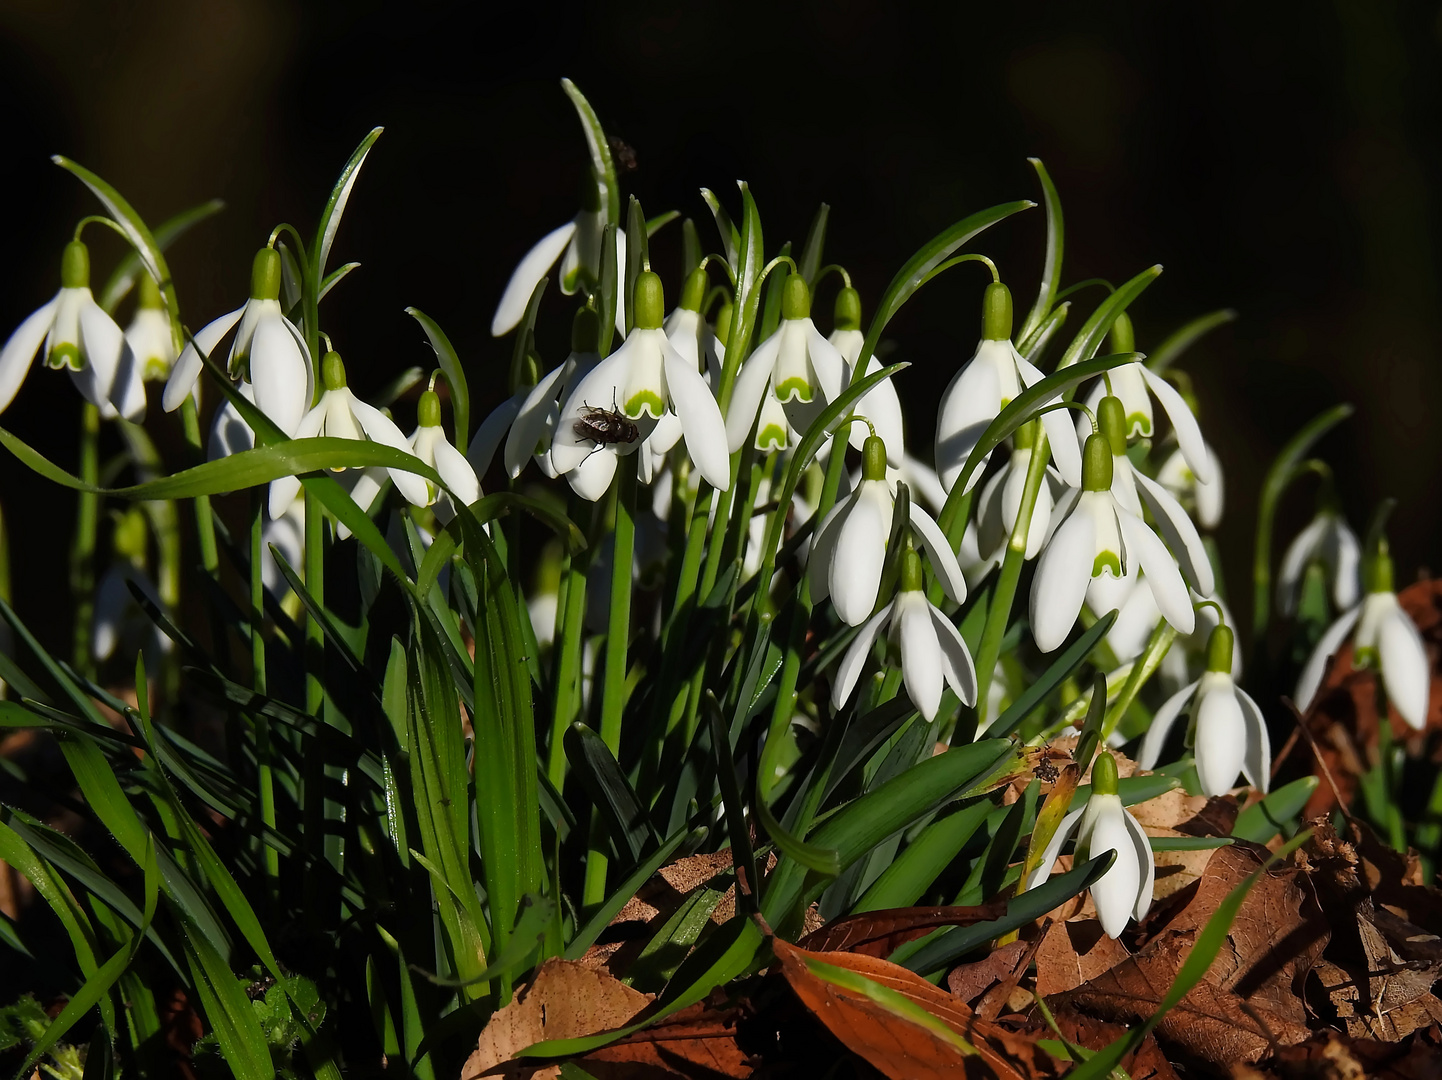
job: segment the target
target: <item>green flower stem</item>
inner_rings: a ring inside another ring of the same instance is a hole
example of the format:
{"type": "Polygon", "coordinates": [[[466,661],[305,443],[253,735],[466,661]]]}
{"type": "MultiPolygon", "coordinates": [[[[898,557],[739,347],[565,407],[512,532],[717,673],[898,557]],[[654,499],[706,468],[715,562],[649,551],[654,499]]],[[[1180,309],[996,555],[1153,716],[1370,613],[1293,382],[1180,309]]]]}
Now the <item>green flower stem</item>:
{"type": "MultiPolygon", "coordinates": [[[[266,488],[260,487],[251,489],[250,522],[250,602],[252,686],[259,695],[267,694],[266,649],[264,634],[264,589],[262,572],[264,507],[266,488]]],[[[277,825],[269,721],[263,714],[255,716],[255,731],[259,794],[259,813],[262,823],[273,830],[277,825]]],[[[279,869],[279,854],[276,848],[262,841],[265,870],[271,895],[275,895],[279,869]]]]}
{"type": "MultiPolygon", "coordinates": [[[[78,494],[75,529],[70,553],[69,578],[73,615],[72,644],[72,663],[76,671],[86,676],[93,675],[91,640],[94,605],[94,565],[99,505],[99,496],[88,491],[78,494]]],[[[98,478],[99,411],[97,406],[87,401],[82,404],[78,476],[85,483],[96,485],[98,478]]]]}
{"type": "MultiPolygon", "coordinates": [[[[181,541],[177,510],[174,502],[169,500],[153,500],[143,504],[157,546],[159,561],[157,580],[158,593],[163,607],[174,616],[179,610],[181,595],[181,541]]],[[[143,427],[118,418],[116,425],[126,442],[140,482],[148,482],[164,475],[165,471],[159,452],[143,427]]],[[[161,657],[161,698],[164,703],[174,703],[178,698],[180,652],[172,650],[161,657]]]]}
{"type": "MultiPolygon", "coordinates": [[[[622,718],[626,697],[627,656],[631,614],[635,527],[636,475],[633,461],[623,461],[617,471],[614,489],[615,517],[610,606],[608,623],[600,734],[603,742],[613,755],[619,758],[622,718]]],[[[605,900],[607,857],[594,845],[587,856],[582,905],[591,906],[605,900]]]]}
{"type": "MultiPolygon", "coordinates": [[[[553,710],[550,745],[548,750],[547,777],[558,791],[563,788],[567,766],[563,737],[579,711],[587,584],[586,571],[589,557],[588,553],[566,557],[558,599],[559,623],[555,637],[553,710]]],[[[577,520],[582,501],[574,493],[571,497],[571,519],[577,520]]]]}
{"type": "MultiPolygon", "coordinates": [[[[1045,433],[1038,421],[1037,434],[1029,464],[1018,514],[1010,535],[979,645],[976,661],[977,683],[977,731],[983,731],[989,718],[987,714],[989,691],[1010,617],[1021,572],[1024,565],[1031,521],[1049,458],[1049,449],[1045,433]]],[[[963,529],[965,517],[958,513],[963,529]]]]}
{"type": "Polygon", "coordinates": [[[1376,709],[1378,720],[1378,768],[1380,775],[1381,808],[1389,843],[1395,850],[1405,853],[1408,849],[1403,821],[1398,803],[1399,779],[1394,763],[1395,751],[1387,697],[1379,672],[1375,680],[1376,688],[1376,709]]]}
{"type": "MultiPolygon", "coordinates": [[[[194,501],[197,540],[203,569],[213,578],[219,578],[219,561],[210,501],[208,496],[197,496],[194,501]]],[[[193,458],[198,462],[205,460],[204,445],[200,433],[198,413],[193,397],[187,396],[181,406],[182,424],[187,445],[191,448],[193,458]]],[[[216,638],[217,649],[223,639],[216,638]]]]}
{"type": "Polygon", "coordinates": [[[1132,664],[1125,683],[1115,700],[1111,702],[1101,727],[1100,736],[1103,743],[1115,731],[1142,688],[1158,667],[1177,637],[1177,631],[1163,619],[1155,627],[1142,653],[1132,664]]]}

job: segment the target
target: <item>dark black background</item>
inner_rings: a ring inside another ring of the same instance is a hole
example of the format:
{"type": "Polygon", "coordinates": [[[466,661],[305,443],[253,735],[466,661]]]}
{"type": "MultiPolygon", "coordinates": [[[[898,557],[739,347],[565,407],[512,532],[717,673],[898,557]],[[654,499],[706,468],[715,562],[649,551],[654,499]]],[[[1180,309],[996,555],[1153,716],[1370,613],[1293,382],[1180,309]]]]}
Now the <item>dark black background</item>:
{"type": "MultiPolygon", "coordinates": [[[[1143,350],[1193,314],[1234,305],[1242,318],[1197,347],[1183,365],[1198,379],[1203,425],[1226,466],[1229,506],[1221,537],[1233,594],[1243,597],[1260,475],[1279,446],[1310,415],[1339,399],[1356,402],[1359,414],[1325,444],[1357,526],[1381,495],[1400,497],[1392,538],[1402,578],[1438,560],[1438,366],[1439,14],[1437,4],[1372,1],[1180,4],[1111,2],[913,6],[855,2],[513,6],[160,0],[145,4],[15,0],[0,7],[0,93],[5,103],[5,247],[0,269],[0,319],[7,331],[56,290],[59,249],[91,198],[47,159],[62,151],[110,179],[151,222],[217,194],[230,208],[178,244],[171,257],[186,321],[195,328],[244,299],[250,257],[278,220],[310,230],[340,163],[372,124],[387,127],[358,184],[332,259],[364,264],[325,304],[322,316],[362,393],[431,354],[403,307],[417,304],[444,325],[468,365],[480,416],[502,387],[508,347],[489,340],[489,319],[511,267],[536,237],[571,216],[585,149],[559,77],[576,79],[609,129],[635,147],[640,167],[627,181],[650,215],[674,207],[698,217],[704,241],[715,242],[696,188],[710,185],[734,206],[736,178],[751,182],[771,248],[802,236],[819,199],[834,206],[828,257],[846,263],[868,303],[915,247],[951,221],[991,204],[1037,194],[1027,155],[1042,156],[1061,190],[1068,220],[1065,278],[1125,278],[1158,261],[1167,271],[1133,309],[1143,350]]],[[[982,272],[966,267],[926,290],[893,324],[914,446],[928,458],[936,395],[975,344],[982,272]]],[[[0,466],[0,496],[15,545],[17,606],[56,641],[65,633],[64,551],[72,526],[72,500],[11,461],[0,466]]],[[[65,378],[37,369],[1,422],[66,466],[74,462],[76,400],[65,378]]],[[[997,227],[980,242],[1029,307],[1043,238],[1040,210],[997,227]]],[[[540,343],[550,364],[562,358],[569,317],[553,299],[540,343]]],[[[174,419],[159,413],[154,392],[151,426],[179,461],[174,419]]],[[[1281,539],[1310,512],[1309,494],[1291,496],[1281,539]]],[[[93,232],[98,279],[119,248],[93,232]]],[[[653,247],[664,268],[680,238],[673,226],[653,247]]]]}

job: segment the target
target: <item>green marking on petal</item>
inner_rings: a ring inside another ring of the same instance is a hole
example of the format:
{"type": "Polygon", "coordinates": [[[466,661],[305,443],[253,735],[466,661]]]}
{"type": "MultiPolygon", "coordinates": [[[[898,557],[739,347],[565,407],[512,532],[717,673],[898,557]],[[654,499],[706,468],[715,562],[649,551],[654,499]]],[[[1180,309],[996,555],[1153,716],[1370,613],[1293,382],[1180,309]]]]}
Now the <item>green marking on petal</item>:
{"type": "Polygon", "coordinates": [[[1093,578],[1099,576],[1104,569],[1110,569],[1115,577],[1119,578],[1123,576],[1121,561],[1119,555],[1107,550],[1098,553],[1095,559],[1091,574],[1093,578]]]}
{"type": "Polygon", "coordinates": [[[769,424],[758,430],[755,443],[756,449],[766,451],[773,449],[784,449],[788,441],[788,433],[782,426],[775,424],[769,424]]]}
{"type": "Polygon", "coordinates": [[[47,357],[46,363],[50,367],[57,370],[67,367],[75,371],[81,371],[85,369],[85,362],[77,345],[67,342],[58,344],[52,348],[47,357]]]}
{"type": "Polygon", "coordinates": [[[625,401],[624,410],[630,419],[637,419],[646,411],[653,419],[658,419],[665,414],[666,403],[654,390],[646,389],[638,392],[625,401]]]}
{"type": "Polygon", "coordinates": [[[793,376],[776,385],[775,391],[778,400],[784,403],[793,400],[799,400],[803,402],[811,402],[814,391],[810,383],[800,376],[793,376]]]}
{"type": "Polygon", "coordinates": [[[1152,433],[1152,425],[1150,419],[1143,414],[1134,412],[1128,415],[1127,420],[1130,431],[1143,437],[1150,437],[1152,433]]]}

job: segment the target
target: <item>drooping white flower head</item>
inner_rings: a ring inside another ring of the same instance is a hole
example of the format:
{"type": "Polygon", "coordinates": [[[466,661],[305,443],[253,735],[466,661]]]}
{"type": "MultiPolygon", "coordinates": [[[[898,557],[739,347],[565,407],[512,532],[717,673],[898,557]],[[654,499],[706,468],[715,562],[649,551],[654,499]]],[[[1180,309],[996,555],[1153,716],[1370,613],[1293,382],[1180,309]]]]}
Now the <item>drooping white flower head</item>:
{"type": "MultiPolygon", "coordinates": [[[[893,467],[905,468],[904,427],[900,401],[893,381],[887,378],[861,396],[853,407],[854,417],[867,419],[876,432],[886,443],[893,467]]],[[[869,357],[865,372],[857,374],[856,367],[865,338],[861,328],[861,307],[859,293],[848,284],[839,291],[834,307],[834,330],[828,339],[846,362],[846,384],[879,371],[883,365],[875,356],[869,357]]],[[[862,448],[867,431],[862,425],[853,423],[849,433],[849,444],[858,451],[862,448]]]]}
{"type": "MultiPolygon", "coordinates": [[[[1095,409],[1105,395],[1114,395],[1120,399],[1124,408],[1128,437],[1151,438],[1155,431],[1152,395],[1160,402],[1170,421],[1181,453],[1195,478],[1202,484],[1212,484],[1220,474],[1204,440],[1194,414],[1179,391],[1139,361],[1112,369],[1094,385],[1086,400],[1088,407],[1095,409]]],[[[1135,348],[1134,332],[1128,315],[1119,315],[1110,332],[1110,347],[1113,353],[1134,352],[1135,348]]],[[[1076,421],[1079,437],[1085,438],[1084,415],[1076,421]]]]}
{"type": "MultiPolygon", "coordinates": [[[[551,444],[551,463],[558,473],[576,474],[592,457],[612,459],[609,468],[613,474],[617,456],[635,454],[668,416],[675,417],[662,428],[662,440],[684,438],[687,452],[703,478],[719,491],[729,488],[730,464],[725,425],[717,402],[701,373],[672,347],[662,327],[664,307],[661,279],[647,269],[637,276],[634,309],[635,326],[621,347],[576,381],[561,409],[551,444]]],[[[577,493],[593,500],[605,492],[568,475],[577,493]]],[[[642,468],[643,479],[651,479],[642,468]]]]}
{"type": "MultiPolygon", "coordinates": [[[[520,403],[505,439],[504,462],[507,473],[513,480],[519,475],[528,459],[533,458],[544,474],[553,479],[560,475],[551,459],[551,446],[561,413],[561,403],[567,399],[571,390],[600,362],[597,346],[597,315],[593,308],[580,307],[573,321],[571,352],[562,364],[541,378],[520,403]]],[[[477,452],[467,454],[479,472],[484,472],[476,460],[482,451],[474,439],[471,448],[477,452]]]]}
{"type": "Polygon", "coordinates": [[[126,340],[144,381],[161,381],[168,377],[176,355],[170,319],[158,285],[148,272],[141,272],[137,280],[137,307],[130,323],[125,331],[126,340]]]}
{"type": "Polygon", "coordinates": [[[1303,580],[1308,567],[1314,563],[1320,564],[1330,585],[1331,598],[1337,610],[1345,611],[1357,605],[1360,595],[1361,544],[1332,498],[1324,498],[1323,505],[1312,520],[1293,540],[1284,553],[1278,573],[1276,598],[1280,613],[1289,617],[1296,612],[1303,580]]]}
{"type": "Polygon", "coordinates": [[[109,420],[119,416],[138,424],[144,417],[146,402],[140,367],[120,328],[95,300],[89,287],[90,271],[88,247],[77,239],[67,244],[62,257],[60,290],[53,299],[26,318],[0,349],[0,412],[10,406],[43,342],[46,365],[56,370],[67,369],[76,388],[109,420]]]}
{"type": "MultiPolygon", "coordinates": [[[[1017,431],[1012,452],[1006,464],[988,480],[977,503],[978,552],[999,553],[1006,544],[1017,522],[1035,446],[1036,424],[1027,422],[1017,431]]],[[[1025,557],[1029,561],[1038,555],[1050,533],[1055,494],[1062,489],[1060,476],[1048,465],[1047,474],[1037,492],[1027,530],[1025,557]]]]}
{"type": "MultiPolygon", "coordinates": [[[[847,499],[838,503],[816,527],[807,568],[813,602],[817,603],[829,596],[841,618],[850,625],[860,625],[871,617],[876,606],[887,547],[892,532],[895,495],[886,478],[886,446],[878,436],[869,436],[864,443],[862,480],[847,499]]],[[[917,541],[924,549],[948,597],[959,604],[966,599],[966,583],[956,559],[939,525],[915,502],[909,502],[909,524],[917,541]]]]}
{"type": "Polygon", "coordinates": [[[1145,572],[1161,615],[1181,634],[1191,633],[1196,622],[1187,587],[1168,548],[1142,519],[1120,505],[1112,491],[1113,453],[1106,436],[1093,433],[1085,443],[1082,490],[1042,552],[1033,581],[1030,600],[1031,623],[1036,644],[1044,652],[1053,651],[1066,640],[1094,581],[1107,575],[1120,579],[1139,568],[1145,572]]]}
{"type": "Polygon", "coordinates": [[[295,499],[282,517],[266,520],[262,525],[262,548],[261,569],[264,588],[278,601],[285,599],[291,587],[277,564],[276,552],[292,568],[301,567],[304,551],[305,504],[303,499],[295,499]]]}
{"type": "Polygon", "coordinates": [[[1204,450],[1212,464],[1213,479],[1205,483],[1198,480],[1187,463],[1186,458],[1180,449],[1173,450],[1158,469],[1156,480],[1185,505],[1190,504],[1200,525],[1208,530],[1215,529],[1220,523],[1224,508],[1224,481],[1220,462],[1213,448],[1207,443],[1204,450]]]}
{"type": "Polygon", "coordinates": [[[702,373],[714,394],[719,390],[726,347],[718,339],[716,330],[704,318],[702,310],[706,302],[710,279],[703,265],[691,272],[683,286],[680,303],[665,319],[663,325],[668,341],[685,360],[702,373]]]}
{"type": "MultiPolygon", "coordinates": [[[[406,452],[410,452],[410,443],[392,420],[379,410],[358,399],[348,387],[344,365],[338,353],[331,351],[322,360],[323,391],[317,404],[302,418],[295,432],[295,438],[327,437],[377,442],[406,452]]],[[[270,484],[268,509],[271,519],[279,519],[287,512],[301,490],[300,480],[295,477],[281,477],[270,484]]],[[[425,505],[428,498],[427,484],[423,478],[401,469],[389,469],[388,473],[405,498],[414,505],[425,505]]]]}
{"type": "Polygon", "coordinates": [[[122,644],[140,647],[146,658],[147,669],[153,669],[160,657],[171,650],[172,642],[136,602],[130,588],[132,584],[159,609],[164,610],[158,591],[146,570],[147,527],[143,511],[133,506],[116,520],[112,536],[114,561],[97,584],[93,617],[92,654],[97,661],[108,660],[122,644]]]}
{"type": "Polygon", "coordinates": [[[253,402],[289,437],[293,437],[302,418],[311,407],[314,387],[311,357],[302,335],[284,315],[279,298],[282,280],[281,256],[268,246],[257,253],[252,266],[250,297],[244,306],[214,320],[194,335],[173,367],[161,401],[166,412],[175,410],[194,390],[203,365],[200,353],[210,354],[234,327],[236,331],[227,366],[231,376],[253,387],[253,402]]]}
{"type": "MultiPolygon", "coordinates": [[[[507,334],[521,322],[535,287],[560,259],[560,287],[564,294],[571,295],[579,288],[593,289],[599,281],[604,229],[607,223],[605,211],[606,196],[604,187],[592,176],[583,187],[583,207],[572,220],[543,236],[525,255],[512,273],[492,320],[491,333],[497,337],[507,334]]],[[[618,281],[625,281],[626,242],[624,229],[618,227],[615,238],[618,281]]],[[[617,331],[624,334],[624,312],[617,305],[617,331]]]]}
{"type": "Polygon", "coordinates": [[[1075,832],[1077,836],[1076,853],[1078,861],[1089,860],[1113,851],[1117,854],[1111,866],[1091,887],[1092,898],[1103,931],[1114,940],[1122,933],[1131,918],[1142,919],[1151,907],[1155,865],[1148,837],[1134,817],[1123,806],[1117,792],[1117,767],[1110,753],[1099,752],[1092,768],[1092,791],[1084,807],[1066,814],[1028,881],[1025,888],[1033,890],[1047,880],[1066,840],[1075,832]]]}
{"type": "Polygon", "coordinates": [[[1313,703],[1330,659],[1355,628],[1353,662],[1355,666],[1377,668],[1388,699],[1405,722],[1416,731],[1425,728],[1429,709],[1431,675],[1425,644],[1415,623],[1401,606],[1393,587],[1393,565],[1385,538],[1367,565],[1368,591],[1362,602],[1338,618],[1321,636],[1300,676],[1293,699],[1304,713],[1313,703]]]}
{"type": "Polygon", "coordinates": [[[1156,767],[1170,731],[1183,712],[1191,715],[1186,743],[1193,748],[1196,771],[1202,793],[1210,797],[1225,794],[1234,786],[1239,772],[1256,791],[1266,794],[1270,783],[1271,751],[1265,720],[1253,699],[1236,684],[1232,675],[1234,639],[1230,628],[1220,624],[1212,631],[1207,648],[1207,669],[1200,679],[1182,688],[1159,707],[1142,743],[1138,764],[1146,770],[1156,767]]]}
{"type": "Polygon", "coordinates": [[[422,394],[418,403],[418,426],[408,441],[411,454],[436,471],[449,490],[449,494],[427,481],[421,481],[425,489],[425,499],[422,503],[412,499],[405,488],[397,487],[413,505],[430,505],[439,521],[444,524],[452,520],[456,513],[452,497],[466,505],[475,503],[481,496],[479,479],[466,457],[449,440],[442,425],[440,401],[434,390],[429,389],[422,394]]]}
{"type": "Polygon", "coordinates": [[[973,661],[956,627],[927,600],[920,555],[912,549],[903,553],[899,588],[895,598],[867,621],[843,656],[836,675],[832,696],[833,707],[839,709],[851,698],[878,634],[889,624],[888,652],[898,656],[907,693],[920,714],[929,721],[936,719],[945,683],[967,706],[975,703],[977,687],[973,661]]]}
{"type": "MultiPolygon", "coordinates": [[[[971,453],[992,421],[1023,389],[1041,380],[1043,374],[1018,352],[1010,341],[1012,329],[1012,304],[1009,289],[998,281],[988,285],[983,300],[983,338],[971,360],[951,380],[940,400],[936,432],[935,461],[943,486],[949,491],[957,481],[971,453]]],[[[1081,460],[1077,437],[1063,410],[1042,413],[1041,422],[1048,438],[1054,463],[1064,480],[1073,487],[1080,486],[1081,460]]],[[[968,480],[968,490],[980,478],[985,459],[968,480]]]]}
{"type": "MultiPolygon", "coordinates": [[[[842,392],[848,368],[840,352],[822,336],[810,317],[810,291],[801,275],[791,274],[783,285],[781,325],[744,361],[735,384],[726,419],[726,430],[729,452],[739,451],[755,428],[754,447],[765,452],[796,445],[814,420],[842,392]]],[[[901,443],[896,442],[896,464],[900,463],[901,443]]]]}

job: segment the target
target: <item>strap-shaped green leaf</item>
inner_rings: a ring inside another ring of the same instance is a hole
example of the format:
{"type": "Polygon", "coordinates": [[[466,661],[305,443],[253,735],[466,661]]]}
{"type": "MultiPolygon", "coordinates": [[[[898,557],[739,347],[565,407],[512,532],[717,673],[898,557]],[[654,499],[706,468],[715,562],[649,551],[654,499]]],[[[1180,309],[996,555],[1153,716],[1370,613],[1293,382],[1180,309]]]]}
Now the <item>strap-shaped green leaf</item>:
{"type": "Polygon", "coordinates": [[[330,250],[360,170],[369,152],[383,131],[383,127],[374,127],[361,141],[344,166],[334,186],[320,217],[314,246],[311,255],[315,279],[323,278],[330,250]]]}
{"type": "Polygon", "coordinates": [[[82,181],[100,201],[106,212],[119,226],[131,244],[141,263],[162,288],[170,282],[170,274],[160,246],[144,221],[121,194],[111,185],[96,174],[62,155],[52,155],[52,161],[82,181]]]}
{"type": "Polygon", "coordinates": [[[989,737],[1004,737],[1010,735],[1021,722],[1034,709],[1073,672],[1082,664],[1110,629],[1117,616],[1117,611],[1111,611],[1101,618],[1075,641],[985,731],[989,737]]]}
{"type": "MultiPolygon", "coordinates": [[[[455,429],[455,445],[463,453],[467,450],[469,438],[469,417],[470,399],[468,385],[459,357],[447,336],[436,322],[416,307],[411,306],[405,309],[421,326],[434,352],[451,392],[451,404],[455,429]]],[[[525,340],[524,326],[517,340],[525,340]]],[[[547,279],[537,286],[538,292],[542,290],[547,279]]],[[[533,322],[534,317],[528,307],[528,315],[533,322]]]]}
{"type": "Polygon", "coordinates": [[[1299,815],[1319,785],[1320,779],[1315,776],[1306,776],[1281,787],[1239,813],[1232,832],[1232,837],[1260,844],[1268,843],[1299,815]]]}
{"type": "Polygon", "coordinates": [[[579,117],[587,144],[594,179],[601,185],[605,196],[606,222],[617,223],[620,218],[620,197],[615,169],[608,138],[593,108],[583,94],[569,78],[562,78],[561,84],[564,91],[570,99],[579,117]]]}
{"type": "Polygon", "coordinates": [[[1148,354],[1147,366],[1158,374],[1165,372],[1177,358],[1203,336],[1212,330],[1236,319],[1239,313],[1234,309],[1227,308],[1208,313],[1191,320],[1172,333],[1148,354]]]}
{"type": "MultiPolygon", "coordinates": [[[[143,264],[135,249],[131,249],[120,260],[103,286],[95,294],[97,303],[112,315],[116,307],[133,286],[136,274],[143,264]]],[[[152,235],[157,249],[163,253],[171,244],[192,227],[224,209],[225,203],[219,199],[213,199],[178,214],[156,227],[152,235]]]]}
{"type": "Polygon", "coordinates": [[[1016,336],[1017,342],[1024,342],[1041,327],[1052,311],[1059,285],[1064,247],[1064,221],[1059,194],[1040,158],[1029,158],[1041,185],[1046,218],[1046,241],[1042,272],[1037,299],[1016,336]]]}

